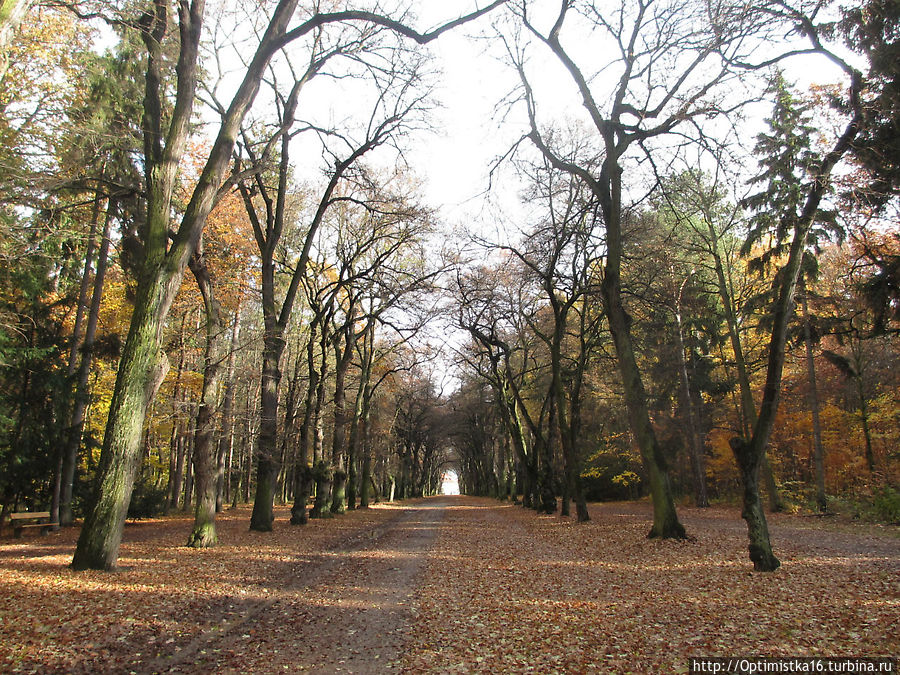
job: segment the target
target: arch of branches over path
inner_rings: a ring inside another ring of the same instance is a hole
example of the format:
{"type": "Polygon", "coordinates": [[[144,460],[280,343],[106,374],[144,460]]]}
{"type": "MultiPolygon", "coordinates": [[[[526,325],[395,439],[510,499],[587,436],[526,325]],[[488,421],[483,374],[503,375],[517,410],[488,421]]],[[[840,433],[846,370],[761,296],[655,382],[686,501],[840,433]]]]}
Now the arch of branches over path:
{"type": "MultiPolygon", "coordinates": [[[[168,128],[163,130],[162,46],[170,30],[168,2],[156,0],[150,9],[133,22],[148,52],[144,106],[144,157],[147,222],[143,228],[142,255],[133,315],[120,362],[102,449],[96,496],[84,524],[72,563],[74,569],[115,569],[128,507],[141,455],[142,432],[148,408],[169,366],[161,348],[162,328],[189,261],[197,248],[207,218],[224,183],[241,123],[256,98],[267,64],[278,51],[311,32],[347,22],[366,22],[384,27],[423,45],[449,30],[480,17],[504,3],[500,0],[424,34],[393,18],[368,11],[316,13],[294,28],[289,27],[298,7],[298,0],[283,0],[277,4],[228,108],[178,228],[171,235],[170,217],[176,174],[188,140],[199,80],[200,45],[206,9],[204,0],[178,2],[178,48],[174,102],[168,121],[168,128]]],[[[76,5],[74,9],[86,17],[99,16],[76,5]]]]}
{"type": "MultiPolygon", "coordinates": [[[[811,45],[799,51],[819,54],[838,64],[848,78],[848,124],[815,168],[800,208],[782,217],[790,226],[790,246],[776,288],[763,396],[750,436],[734,438],[731,445],[740,470],[752,561],[757,570],[777,569],[758,492],[758,475],[777,412],[787,333],[807,238],[829,185],[831,172],[848,150],[861,127],[863,75],[826,49],[814,20],[783,3],[762,6],[754,16],[727,16],[709,26],[706,43],[692,42],[697,55],[674,80],[661,84],[662,100],[638,105],[635,91],[641,83],[633,51],[623,49],[623,75],[607,97],[597,92],[587,65],[580,65],[565,47],[566,29],[576,12],[573,3],[564,2],[546,30],[533,22],[528,3],[498,1],[423,34],[388,16],[362,10],[315,14],[291,28],[298,2],[278,2],[233,100],[223,108],[221,125],[177,228],[170,222],[176,171],[185,153],[199,80],[199,48],[205,13],[203,0],[179,3],[177,30],[178,53],[171,111],[164,115],[163,43],[173,32],[166,2],[159,0],[130,26],[140,33],[147,55],[144,113],[144,157],[147,224],[143,230],[135,307],[120,363],[102,450],[97,490],[72,562],[74,569],[114,569],[136,473],[140,465],[142,433],[150,404],[169,366],[161,345],[164,322],[189,264],[207,298],[209,291],[200,243],[207,217],[225,192],[251,175],[227,176],[242,123],[257,95],[266,68],[273,55],[305,35],[350,22],[377,25],[419,45],[508,4],[508,15],[568,72],[603,148],[600,161],[592,165],[558,147],[540,117],[540,98],[529,79],[525,47],[513,38],[502,38],[521,81],[521,99],[530,128],[522,140],[531,144],[550,168],[581,183],[593,204],[607,243],[599,295],[612,338],[615,358],[623,383],[628,422],[649,473],[654,512],[652,536],[683,537],[685,533],[677,518],[667,464],[650,420],[646,393],[631,334],[631,319],[622,300],[623,196],[628,184],[624,160],[635,148],[653,158],[649,145],[711,116],[711,96],[739,73],[770,67],[795,52],[757,63],[737,47],[763,38],[773,24],[798,30],[811,45]],[[718,68],[706,72],[710,60],[715,60],[718,68]]],[[[529,410],[516,383],[517,356],[502,336],[471,320],[463,325],[484,349],[484,377],[501,402],[495,422],[505,431],[490,461],[503,467],[503,479],[490,486],[477,483],[479,457],[458,458],[466,490],[513,494],[517,462],[530,488],[525,489],[545,511],[556,508],[551,484],[552,447],[565,447],[564,509],[572,493],[577,497],[578,460],[572,450],[581,412],[572,407],[579,395],[564,391],[560,358],[552,359],[556,369],[540,420],[528,420],[529,410]]],[[[588,296],[584,288],[574,290],[556,315],[558,331],[545,342],[557,358],[570,315],[589,322],[588,312],[577,309],[588,296]]],[[[291,286],[295,293],[309,259],[309,246],[324,212],[333,203],[327,193],[314,219],[291,286]]],[[[253,517],[258,530],[271,526],[273,490],[259,491],[253,517]]],[[[654,22],[646,4],[639,3],[630,28],[632,44],[654,22]]],[[[264,395],[274,397],[277,412],[278,352],[261,378],[264,395]]],[[[369,323],[358,335],[346,336],[335,362],[350,359],[358,339],[366,345],[369,323]]],[[[198,522],[203,529],[214,525],[214,499],[198,499],[198,522]]],[[[215,469],[208,450],[201,450],[198,470],[210,488],[209,472],[215,469]]],[[[681,46],[658,43],[648,58],[662,58],[681,46]]],[[[85,18],[97,15],[83,4],[72,7],[85,18]]],[[[592,18],[596,27],[612,27],[598,12],[592,18]]],[[[360,388],[358,410],[373,393],[360,388]]],[[[207,325],[214,324],[215,306],[207,304],[207,325]]],[[[214,531],[197,535],[209,545],[215,543],[214,531]]],[[[408,453],[422,448],[410,434],[408,453]]],[[[274,417],[264,433],[275,439],[274,417]]],[[[332,466],[323,486],[330,486],[336,467],[332,466]]],[[[287,137],[290,126],[283,122],[281,137],[287,137]]],[[[353,333],[352,320],[342,328],[353,333]]],[[[284,347],[276,335],[272,345],[284,347]]],[[[207,363],[221,359],[208,354],[207,363]]]]}

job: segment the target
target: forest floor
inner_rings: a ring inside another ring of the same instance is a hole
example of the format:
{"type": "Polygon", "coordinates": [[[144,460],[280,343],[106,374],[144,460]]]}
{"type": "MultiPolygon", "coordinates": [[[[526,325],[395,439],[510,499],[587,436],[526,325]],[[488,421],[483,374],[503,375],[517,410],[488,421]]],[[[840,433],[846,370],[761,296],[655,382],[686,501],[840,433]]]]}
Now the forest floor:
{"type": "Polygon", "coordinates": [[[580,524],[558,516],[540,516],[507,503],[466,497],[442,497],[374,507],[296,528],[287,524],[288,509],[278,509],[274,533],[248,532],[249,508],[243,507],[219,515],[219,547],[199,551],[184,547],[191,521],[184,515],[127,524],[118,573],[72,572],[69,567],[78,529],[0,541],[0,672],[67,673],[292,673],[685,673],[690,656],[897,656],[900,651],[900,533],[897,528],[781,514],[770,518],[773,543],[783,567],[771,574],[753,572],[746,553],[746,530],[737,508],[679,509],[690,538],[681,542],[647,540],[651,508],[644,502],[591,505],[592,522],[580,524]]]}

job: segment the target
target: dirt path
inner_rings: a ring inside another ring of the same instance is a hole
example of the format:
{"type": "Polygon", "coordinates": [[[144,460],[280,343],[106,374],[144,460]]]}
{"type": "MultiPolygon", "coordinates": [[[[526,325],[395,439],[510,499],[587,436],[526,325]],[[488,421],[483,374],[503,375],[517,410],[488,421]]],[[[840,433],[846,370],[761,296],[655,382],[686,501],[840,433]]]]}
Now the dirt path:
{"type": "Polygon", "coordinates": [[[173,659],[161,659],[151,670],[178,673],[263,673],[286,672],[337,673],[390,673],[398,670],[405,638],[416,618],[413,603],[417,581],[438,530],[446,503],[440,499],[410,506],[380,528],[369,533],[370,539],[305,562],[304,576],[290,581],[276,596],[199,637],[173,659]]]}
{"type": "Polygon", "coordinates": [[[128,524],[122,546],[119,573],[74,572],[68,568],[78,530],[65,530],[46,536],[0,541],[0,672],[47,673],[380,673],[397,671],[403,643],[415,616],[411,598],[443,513],[441,500],[416,500],[402,504],[386,504],[298,527],[288,525],[289,510],[279,507],[273,533],[248,532],[249,508],[221,513],[218,519],[219,547],[200,551],[184,547],[191,520],[184,516],[128,524]]]}

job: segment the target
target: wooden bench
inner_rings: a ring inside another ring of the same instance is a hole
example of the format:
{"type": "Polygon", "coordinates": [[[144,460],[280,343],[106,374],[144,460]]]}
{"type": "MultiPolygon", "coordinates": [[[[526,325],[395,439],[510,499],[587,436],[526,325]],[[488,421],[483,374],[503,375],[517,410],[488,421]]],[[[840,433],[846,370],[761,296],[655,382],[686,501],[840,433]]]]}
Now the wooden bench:
{"type": "Polygon", "coordinates": [[[40,534],[48,534],[52,526],[50,519],[50,512],[16,512],[9,515],[15,538],[21,537],[22,530],[28,528],[40,528],[40,534]]]}

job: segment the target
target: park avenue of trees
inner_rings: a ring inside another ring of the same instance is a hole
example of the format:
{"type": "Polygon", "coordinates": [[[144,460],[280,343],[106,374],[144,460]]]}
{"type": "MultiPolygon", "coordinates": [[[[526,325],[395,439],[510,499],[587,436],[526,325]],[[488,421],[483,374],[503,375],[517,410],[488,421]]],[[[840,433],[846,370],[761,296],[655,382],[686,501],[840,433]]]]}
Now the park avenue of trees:
{"type": "Polygon", "coordinates": [[[771,572],[781,564],[770,542],[766,511],[848,509],[889,522],[900,521],[900,289],[898,80],[900,8],[896,2],[624,0],[620,4],[570,0],[504,0],[449,3],[442,18],[417,16],[417,2],[1,0],[0,10],[0,523],[10,511],[49,511],[61,527],[83,522],[72,562],[74,570],[115,570],[126,519],[185,509],[194,515],[184,542],[199,549],[217,545],[216,516],[230,505],[252,502],[251,531],[271,534],[277,506],[288,504],[296,528],[380,501],[436,494],[446,471],[455,471],[465,494],[513,500],[530,509],[590,520],[588,501],[651,498],[650,538],[685,539],[678,504],[740,501],[754,569],[771,572]],[[485,172],[484,206],[470,222],[452,222],[425,197],[427,180],[407,158],[434,137],[442,93],[442,75],[430,48],[450,35],[475,40],[507,73],[496,89],[496,116],[483,122],[509,141],[485,172]],[[797,73],[813,71],[817,84],[797,83],[797,73]]]}

